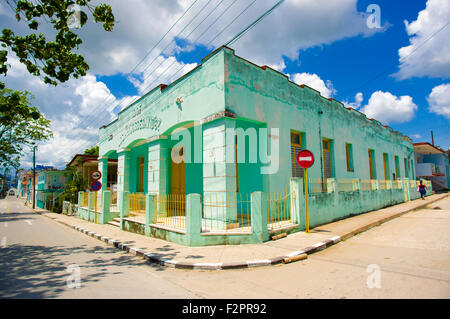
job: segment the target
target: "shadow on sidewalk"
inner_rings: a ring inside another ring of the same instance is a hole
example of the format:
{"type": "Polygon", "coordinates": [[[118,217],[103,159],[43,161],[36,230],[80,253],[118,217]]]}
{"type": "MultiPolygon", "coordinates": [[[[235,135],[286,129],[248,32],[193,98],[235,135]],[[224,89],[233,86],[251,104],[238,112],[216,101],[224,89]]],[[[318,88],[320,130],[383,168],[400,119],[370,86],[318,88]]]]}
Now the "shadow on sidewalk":
{"type": "Polygon", "coordinates": [[[98,282],[101,278],[122,275],[121,267],[137,267],[143,265],[144,261],[125,254],[121,256],[111,256],[118,253],[117,249],[102,246],[88,247],[84,245],[73,247],[55,246],[51,247],[14,244],[0,249],[0,298],[58,298],[63,291],[71,290],[67,286],[67,280],[71,274],[67,271],[67,267],[72,264],[77,264],[81,270],[81,286],[94,282],[98,282]]]}

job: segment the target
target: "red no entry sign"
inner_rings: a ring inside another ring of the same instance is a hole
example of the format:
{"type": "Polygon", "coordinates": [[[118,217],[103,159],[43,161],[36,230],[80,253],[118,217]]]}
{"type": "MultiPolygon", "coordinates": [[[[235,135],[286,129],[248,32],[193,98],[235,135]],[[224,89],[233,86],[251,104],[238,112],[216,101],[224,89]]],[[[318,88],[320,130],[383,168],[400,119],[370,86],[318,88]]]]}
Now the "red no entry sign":
{"type": "Polygon", "coordinates": [[[100,171],[93,171],[91,174],[91,178],[94,180],[99,180],[101,177],[102,176],[100,171]]]}
{"type": "Polygon", "coordinates": [[[102,185],[100,181],[95,181],[90,184],[92,190],[95,191],[99,191],[101,189],[102,185]]]}
{"type": "Polygon", "coordinates": [[[296,159],[299,166],[303,168],[307,168],[311,167],[314,163],[314,157],[313,153],[308,150],[303,150],[299,152],[296,159]]]}

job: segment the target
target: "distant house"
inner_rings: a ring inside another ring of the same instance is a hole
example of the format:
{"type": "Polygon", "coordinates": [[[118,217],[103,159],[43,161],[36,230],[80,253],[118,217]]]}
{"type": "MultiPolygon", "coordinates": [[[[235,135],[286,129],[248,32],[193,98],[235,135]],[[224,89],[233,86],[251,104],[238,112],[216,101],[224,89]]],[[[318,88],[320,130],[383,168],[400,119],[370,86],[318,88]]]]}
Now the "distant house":
{"type": "Polygon", "coordinates": [[[63,192],[65,184],[67,180],[67,171],[57,170],[45,170],[39,173],[36,194],[36,205],[41,208],[46,209],[52,209],[54,205],[55,201],[63,192]]]}
{"type": "Polygon", "coordinates": [[[434,190],[446,190],[450,189],[449,156],[447,152],[438,147],[426,142],[422,143],[417,143],[413,144],[416,167],[416,176],[431,181],[434,190]]]}
{"type": "MultiPolygon", "coordinates": [[[[91,173],[98,170],[98,156],[96,155],[76,154],[69,163],[68,166],[76,168],[77,173],[81,174],[84,180],[88,182],[88,186],[91,179],[91,173]]],[[[107,183],[106,188],[109,189],[117,183],[117,160],[109,159],[108,162],[107,179],[107,183]]]]}

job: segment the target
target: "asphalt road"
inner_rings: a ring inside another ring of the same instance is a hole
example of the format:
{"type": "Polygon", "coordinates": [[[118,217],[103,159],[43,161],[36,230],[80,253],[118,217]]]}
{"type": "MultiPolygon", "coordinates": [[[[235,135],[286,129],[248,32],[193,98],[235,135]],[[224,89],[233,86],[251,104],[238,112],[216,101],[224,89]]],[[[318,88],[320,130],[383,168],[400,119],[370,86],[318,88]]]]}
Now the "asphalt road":
{"type": "Polygon", "coordinates": [[[209,272],[186,272],[183,276],[170,272],[165,273],[164,277],[173,280],[185,287],[191,287],[192,291],[209,298],[331,298],[335,299],[356,298],[450,298],[450,196],[431,205],[429,209],[424,209],[408,213],[324,250],[309,256],[307,260],[290,264],[235,271],[209,272]]]}
{"type": "Polygon", "coordinates": [[[0,200],[0,298],[198,298],[199,296],[159,276],[158,267],[151,267],[142,260],[127,254],[38,214],[31,213],[29,208],[24,206],[23,202],[7,196],[6,200],[0,200]],[[80,270],[80,288],[76,288],[77,278],[77,269],[80,270]]]}
{"type": "Polygon", "coordinates": [[[306,260],[290,264],[250,269],[218,271],[198,271],[174,269],[148,265],[143,260],[119,251],[101,242],[37,214],[33,214],[18,200],[7,198],[11,212],[1,214],[7,210],[6,200],[0,201],[0,297],[19,298],[235,298],[450,298],[450,196],[425,209],[409,213],[310,256],[306,260]],[[72,264],[78,265],[81,272],[80,278],[81,288],[69,288],[66,283],[70,275],[66,269],[72,264]]]}

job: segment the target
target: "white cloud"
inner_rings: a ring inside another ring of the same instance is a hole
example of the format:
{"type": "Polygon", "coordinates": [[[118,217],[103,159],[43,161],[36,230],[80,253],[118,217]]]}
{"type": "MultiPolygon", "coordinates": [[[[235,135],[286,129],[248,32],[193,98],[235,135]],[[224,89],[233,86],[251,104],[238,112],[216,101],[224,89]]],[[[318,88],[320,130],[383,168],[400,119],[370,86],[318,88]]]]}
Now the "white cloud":
{"type": "MultiPolygon", "coordinates": [[[[95,75],[127,74],[149,51],[193,2],[185,0],[134,0],[132,4],[122,0],[109,0],[117,21],[113,32],[105,32],[100,24],[93,23],[91,15],[88,22],[81,30],[74,30],[84,40],[79,51],[90,66],[88,76],[80,79],[73,79],[56,87],[43,84],[40,79],[29,75],[24,66],[13,59],[8,60],[12,67],[6,79],[8,87],[31,91],[35,97],[33,102],[52,122],[52,128],[55,134],[54,139],[39,149],[37,157],[45,163],[60,165],[75,153],[95,144],[98,139],[98,127],[112,121],[115,111],[128,105],[135,97],[125,97],[119,100],[114,96],[108,97],[108,109],[99,108],[110,92],[104,83],[97,81],[95,75]]],[[[269,65],[280,71],[285,70],[284,55],[296,60],[300,50],[333,42],[348,37],[360,35],[368,36],[379,31],[367,28],[365,15],[356,11],[356,0],[286,0],[280,7],[232,46],[241,55],[256,63],[269,65]]],[[[179,36],[187,41],[187,47],[182,48],[184,52],[193,48],[192,42],[205,45],[249,4],[240,0],[221,17],[227,7],[234,0],[226,0],[207,18],[207,14],[219,3],[200,0],[178,24],[133,73],[132,81],[141,95],[161,83],[169,83],[195,67],[196,63],[180,62],[173,56],[180,48],[172,40],[195,15],[199,13],[190,26],[179,36]],[[205,11],[200,13],[200,9],[206,5],[205,11]],[[163,55],[159,51],[167,47],[163,55]],[[154,60],[153,65],[145,69],[154,60]],[[177,74],[172,73],[181,69],[177,74]],[[203,36],[195,41],[204,32],[203,36]]],[[[259,0],[254,6],[211,44],[211,48],[221,45],[274,4],[274,0],[259,0]]],[[[300,73],[292,77],[318,90],[327,98],[334,94],[332,83],[321,79],[315,74],[300,73]]],[[[13,13],[0,6],[3,27],[11,28],[21,35],[30,32],[25,23],[15,21],[13,13]]],[[[43,21],[40,26],[45,35],[55,35],[49,24],[43,21]]],[[[95,0],[94,5],[101,1],[95,0]]]]}
{"type": "Polygon", "coordinates": [[[358,92],[355,96],[355,102],[350,102],[344,101],[345,108],[346,107],[350,107],[355,109],[359,109],[360,108],[364,98],[363,99],[363,94],[362,92],[358,92]]]}
{"type": "Polygon", "coordinates": [[[130,76],[129,79],[138,90],[140,94],[144,94],[158,85],[162,83],[164,84],[172,82],[197,66],[197,63],[186,64],[179,62],[176,58],[172,56],[168,57],[158,56],[152,66],[146,69],[143,69],[139,76],[130,76]]]}
{"type": "Polygon", "coordinates": [[[431,93],[427,98],[429,105],[429,111],[445,117],[450,120],[450,83],[442,84],[433,88],[431,93]]]}
{"type": "Polygon", "coordinates": [[[106,85],[102,82],[97,82],[95,76],[89,74],[84,77],[82,82],[78,84],[75,90],[75,94],[81,96],[81,102],[79,110],[80,114],[85,115],[91,114],[96,107],[99,107],[109,102],[111,103],[115,102],[114,96],[111,96],[110,92],[106,85]]]}
{"type": "MultiPolygon", "coordinates": [[[[7,57],[11,67],[5,80],[8,88],[19,90],[27,90],[33,93],[34,97],[31,101],[32,105],[37,106],[47,119],[51,119],[51,126],[54,136],[51,140],[39,144],[36,157],[39,164],[54,165],[62,169],[75,153],[81,152],[85,149],[96,144],[98,140],[98,131],[100,126],[108,123],[116,116],[112,108],[120,103],[123,108],[131,97],[125,97],[119,100],[111,94],[109,101],[115,102],[100,110],[101,103],[110,92],[104,83],[100,82],[91,74],[79,79],[69,81],[56,87],[44,84],[36,77],[30,75],[23,64],[19,63],[16,57],[11,55],[7,57]]],[[[22,160],[23,165],[27,165],[31,160],[29,152],[22,160]]]]}
{"type": "Polygon", "coordinates": [[[408,96],[404,96],[398,97],[393,95],[389,92],[376,91],[372,95],[369,100],[367,105],[363,106],[360,111],[366,114],[367,118],[373,118],[379,121],[387,124],[390,123],[398,123],[410,121],[418,108],[416,104],[412,101],[412,97],[408,96]]]}
{"type": "MultiPolygon", "coordinates": [[[[300,50],[320,45],[328,44],[341,39],[360,35],[369,36],[377,32],[381,32],[386,28],[372,29],[367,26],[367,13],[357,11],[357,0],[287,0],[235,43],[231,45],[238,54],[258,64],[274,66],[278,71],[284,69],[283,55],[295,60],[299,57],[300,50]]],[[[122,0],[112,0],[108,2],[112,8],[117,22],[112,33],[105,32],[99,24],[94,24],[91,19],[86,26],[76,32],[84,39],[80,51],[86,58],[91,67],[91,73],[109,75],[119,73],[128,73],[153,47],[192,3],[192,1],[178,0],[156,1],[134,0],[132,5],[122,0]]],[[[226,0],[217,7],[218,1],[209,3],[205,0],[200,0],[190,10],[146,58],[138,70],[155,59],[159,59],[160,50],[165,49],[164,56],[171,56],[180,49],[172,40],[177,34],[181,38],[187,40],[186,50],[192,49],[190,42],[207,45],[211,48],[222,45],[269,8],[275,4],[275,0],[260,0],[252,6],[227,29],[223,28],[248,6],[248,2],[238,1],[227,10],[234,0],[226,0]],[[213,41],[214,36],[221,34],[213,41]],[[191,21],[190,26],[186,26],[191,21]]]]}
{"type": "Polygon", "coordinates": [[[419,12],[417,19],[411,23],[405,22],[406,31],[410,37],[410,45],[399,49],[400,65],[400,70],[396,75],[402,79],[414,77],[437,77],[448,78],[450,74],[450,43],[448,40],[450,37],[450,25],[432,37],[436,32],[449,22],[450,12],[450,1],[446,0],[428,0],[425,9],[419,12]]]}
{"type": "Polygon", "coordinates": [[[333,96],[336,92],[332,85],[331,81],[327,80],[326,83],[316,74],[304,73],[297,73],[290,75],[288,75],[292,81],[300,85],[304,84],[320,92],[323,97],[329,98],[333,96]]]}
{"type": "MultiPolygon", "coordinates": [[[[293,60],[297,60],[301,50],[317,46],[329,44],[341,39],[362,35],[369,36],[377,32],[383,32],[385,27],[374,29],[367,26],[367,14],[363,12],[357,12],[357,0],[287,0],[233,45],[239,55],[261,65],[280,65],[284,55],[293,60]]],[[[276,3],[272,0],[258,1],[258,14],[249,15],[239,27],[232,28],[233,32],[228,33],[228,38],[241,28],[276,3]]]]}

